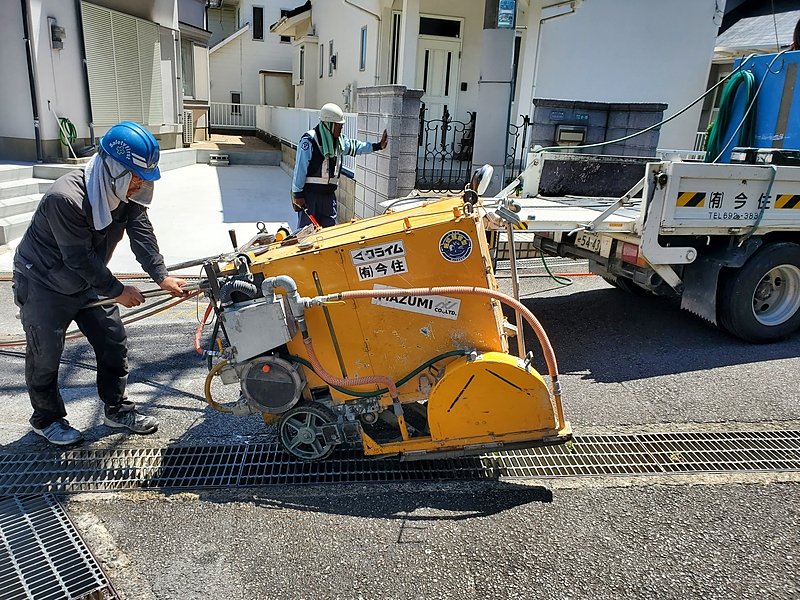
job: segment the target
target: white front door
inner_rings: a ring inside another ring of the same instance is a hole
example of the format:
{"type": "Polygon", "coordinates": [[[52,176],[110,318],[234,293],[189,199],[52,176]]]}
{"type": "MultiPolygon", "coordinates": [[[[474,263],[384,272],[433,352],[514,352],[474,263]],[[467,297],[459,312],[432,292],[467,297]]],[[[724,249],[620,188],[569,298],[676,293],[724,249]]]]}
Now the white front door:
{"type": "Polygon", "coordinates": [[[418,44],[416,78],[417,89],[423,89],[424,93],[421,99],[426,108],[425,120],[440,119],[446,105],[451,119],[458,119],[457,111],[461,42],[457,40],[424,37],[420,37],[418,44]]]}

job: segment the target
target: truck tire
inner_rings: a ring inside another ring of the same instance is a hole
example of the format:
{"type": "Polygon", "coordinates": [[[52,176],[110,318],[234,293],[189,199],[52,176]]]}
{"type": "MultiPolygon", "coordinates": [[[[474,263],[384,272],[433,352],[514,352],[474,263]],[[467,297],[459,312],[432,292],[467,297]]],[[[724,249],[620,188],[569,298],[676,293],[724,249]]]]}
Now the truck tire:
{"type": "Polygon", "coordinates": [[[800,328],[800,244],[780,242],[766,245],[748,259],[742,267],[730,272],[721,281],[718,294],[718,321],[721,327],[737,337],[753,343],[764,343],[777,341],[787,337],[800,328]]]}

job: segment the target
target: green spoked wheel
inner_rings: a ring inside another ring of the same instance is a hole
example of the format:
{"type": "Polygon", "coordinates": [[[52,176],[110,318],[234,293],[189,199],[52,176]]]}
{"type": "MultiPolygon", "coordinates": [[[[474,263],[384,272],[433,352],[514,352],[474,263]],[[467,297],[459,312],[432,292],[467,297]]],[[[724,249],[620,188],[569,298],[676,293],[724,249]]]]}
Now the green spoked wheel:
{"type": "Polygon", "coordinates": [[[336,423],[336,417],[330,410],[318,403],[313,404],[300,404],[283,414],[279,423],[279,441],[282,447],[288,452],[301,460],[310,461],[322,460],[327,457],[334,451],[335,443],[326,442],[323,433],[323,426],[336,423]]]}

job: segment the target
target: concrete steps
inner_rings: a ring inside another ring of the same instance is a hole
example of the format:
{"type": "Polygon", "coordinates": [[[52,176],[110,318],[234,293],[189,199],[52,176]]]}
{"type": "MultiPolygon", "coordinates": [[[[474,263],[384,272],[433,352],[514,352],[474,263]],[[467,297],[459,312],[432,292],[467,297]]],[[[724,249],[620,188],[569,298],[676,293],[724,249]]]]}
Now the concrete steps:
{"type": "Polygon", "coordinates": [[[52,184],[52,180],[31,177],[29,178],[0,182],[0,201],[33,194],[40,194],[45,192],[52,184]]]}
{"type": "Polygon", "coordinates": [[[29,194],[6,199],[0,201],[0,218],[5,218],[24,213],[34,213],[44,193],[36,193],[34,194],[29,194]]]}
{"type": "Polygon", "coordinates": [[[19,164],[0,164],[0,246],[22,237],[42,197],[52,184],[54,179],[61,174],[42,172],[42,165],[19,164]],[[46,175],[53,175],[52,179],[46,175]]]}
{"type": "Polygon", "coordinates": [[[0,164],[0,183],[32,178],[34,177],[33,170],[34,169],[33,165],[19,164],[0,164]]]}
{"type": "Polygon", "coordinates": [[[33,217],[35,211],[22,213],[0,218],[0,244],[7,244],[11,241],[22,237],[33,217]]]}

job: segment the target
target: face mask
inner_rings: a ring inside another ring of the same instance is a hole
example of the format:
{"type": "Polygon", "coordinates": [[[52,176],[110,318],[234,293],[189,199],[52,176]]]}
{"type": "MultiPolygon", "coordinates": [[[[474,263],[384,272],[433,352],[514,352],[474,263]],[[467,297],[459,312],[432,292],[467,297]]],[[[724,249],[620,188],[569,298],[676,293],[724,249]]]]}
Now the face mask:
{"type": "Polygon", "coordinates": [[[107,163],[107,159],[103,156],[102,161],[103,166],[114,193],[119,199],[124,200],[126,199],[126,195],[125,191],[130,181],[131,173],[128,169],[124,169],[118,176],[113,176],[107,163]]]}
{"type": "Polygon", "coordinates": [[[139,189],[133,194],[129,195],[127,199],[143,206],[147,207],[151,204],[154,188],[154,181],[143,181],[139,189]]]}

